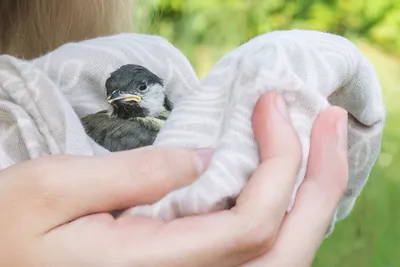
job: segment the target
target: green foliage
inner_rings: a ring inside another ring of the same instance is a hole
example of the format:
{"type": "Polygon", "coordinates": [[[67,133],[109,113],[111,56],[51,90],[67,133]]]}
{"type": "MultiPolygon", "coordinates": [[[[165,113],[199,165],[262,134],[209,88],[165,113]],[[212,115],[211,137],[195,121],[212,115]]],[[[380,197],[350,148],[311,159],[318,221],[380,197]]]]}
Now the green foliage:
{"type": "Polygon", "coordinates": [[[314,263],[314,267],[390,267],[400,266],[400,209],[396,206],[400,201],[400,128],[397,122],[400,118],[400,91],[398,87],[400,83],[400,11],[400,0],[233,0],[137,0],[135,29],[139,32],[161,35],[177,46],[189,58],[200,78],[204,76],[220,57],[249,39],[272,30],[300,28],[326,31],[344,36],[355,42],[360,49],[373,63],[380,79],[388,112],[388,117],[383,139],[381,153],[364,190],[359,198],[351,215],[343,221],[338,223],[332,236],[323,243],[314,263]]]}
{"type": "Polygon", "coordinates": [[[189,41],[195,44],[218,45],[225,44],[240,43],[259,34],[276,29],[300,28],[327,31],[341,35],[365,38],[373,43],[378,44],[388,51],[400,51],[400,42],[398,36],[400,29],[400,0],[296,0],[245,0],[160,0],[145,4],[146,0],[138,1],[143,5],[153,5],[153,11],[161,23],[157,23],[152,30],[180,44],[189,41]]]}

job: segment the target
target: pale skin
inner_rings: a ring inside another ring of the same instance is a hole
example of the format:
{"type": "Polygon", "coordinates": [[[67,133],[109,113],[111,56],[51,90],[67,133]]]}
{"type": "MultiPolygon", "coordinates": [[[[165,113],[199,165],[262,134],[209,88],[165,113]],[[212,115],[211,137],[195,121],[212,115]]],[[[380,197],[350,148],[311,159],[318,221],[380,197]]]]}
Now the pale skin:
{"type": "Polygon", "coordinates": [[[287,215],[286,211],[295,182],[301,159],[301,150],[298,138],[284,111],[279,112],[276,104],[281,97],[273,91],[262,96],[256,106],[252,120],[262,162],[237,200],[236,206],[230,210],[179,219],[168,222],[138,217],[121,217],[116,219],[109,215],[110,211],[123,209],[131,206],[153,203],[172,190],[193,182],[206,167],[212,152],[208,150],[148,147],[104,156],[87,157],[77,156],[51,156],[15,165],[0,172],[0,208],[3,218],[0,222],[0,266],[24,267],[28,266],[87,267],[175,267],[179,266],[188,267],[309,267],[324,237],[326,230],[346,187],[348,177],[347,164],[347,113],[340,108],[332,107],[321,113],[314,126],[312,134],[310,161],[305,181],[300,188],[293,210],[287,215]]]}

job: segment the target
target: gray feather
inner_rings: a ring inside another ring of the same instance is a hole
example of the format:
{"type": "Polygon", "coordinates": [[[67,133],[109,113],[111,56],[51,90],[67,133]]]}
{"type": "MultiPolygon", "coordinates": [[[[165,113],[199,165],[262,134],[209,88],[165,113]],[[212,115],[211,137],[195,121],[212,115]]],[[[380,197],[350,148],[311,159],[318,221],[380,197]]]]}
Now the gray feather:
{"type": "Polygon", "coordinates": [[[151,117],[136,117],[128,119],[121,119],[109,116],[106,111],[101,111],[97,113],[88,115],[81,119],[83,125],[87,134],[97,143],[112,152],[132,149],[145,146],[152,145],[164,121],[164,120],[151,117]]]}

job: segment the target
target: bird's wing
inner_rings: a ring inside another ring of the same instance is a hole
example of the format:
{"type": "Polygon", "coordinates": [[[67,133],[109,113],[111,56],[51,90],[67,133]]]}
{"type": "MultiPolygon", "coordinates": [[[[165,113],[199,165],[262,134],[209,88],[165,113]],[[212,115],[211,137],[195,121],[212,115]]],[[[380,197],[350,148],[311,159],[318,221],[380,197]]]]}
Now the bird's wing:
{"type": "Polygon", "coordinates": [[[83,125],[88,135],[97,143],[112,152],[132,149],[144,146],[152,145],[164,121],[162,120],[150,117],[146,118],[134,118],[126,120],[116,118],[112,118],[105,112],[97,112],[99,113],[89,115],[81,119],[83,125]]]}

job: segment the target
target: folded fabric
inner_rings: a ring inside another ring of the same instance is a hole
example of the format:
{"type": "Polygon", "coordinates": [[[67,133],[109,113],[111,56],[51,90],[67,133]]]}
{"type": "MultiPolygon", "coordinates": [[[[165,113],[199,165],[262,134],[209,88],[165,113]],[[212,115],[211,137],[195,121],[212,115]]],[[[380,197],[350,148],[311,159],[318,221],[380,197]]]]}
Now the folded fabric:
{"type": "Polygon", "coordinates": [[[126,211],[125,215],[136,214],[167,219],[208,212],[224,208],[227,201],[239,194],[259,162],[257,146],[254,140],[250,119],[255,102],[264,91],[275,89],[283,92],[289,107],[292,120],[301,140],[304,158],[289,210],[304,176],[308,156],[310,132],[313,123],[319,112],[329,105],[341,106],[349,112],[349,163],[350,179],[346,193],[331,224],[331,230],[336,220],[347,217],[366,182],[380,150],[382,131],[385,119],[385,112],[379,83],[372,65],[350,42],[341,37],[325,33],[310,31],[291,30],[273,32],[257,37],[228,54],[219,61],[204,80],[200,83],[191,65],[181,52],[161,37],[136,34],[124,34],[67,44],[33,61],[25,61],[5,55],[0,57],[0,169],[22,161],[50,154],[92,155],[110,153],[93,142],[85,133],[79,118],[106,108],[104,84],[110,73],[122,65],[132,63],[143,65],[164,79],[168,94],[175,107],[154,145],[172,145],[188,147],[216,147],[216,152],[207,171],[193,184],[171,193],[153,205],[134,207],[126,211]]]}
{"type": "Polygon", "coordinates": [[[368,178],[380,150],[382,130],[385,118],[385,114],[380,85],[372,65],[356,48],[351,42],[339,36],[313,31],[290,30],[273,32],[255,38],[228,54],[220,60],[201,83],[200,89],[177,102],[175,108],[157,138],[154,145],[170,145],[194,147],[216,147],[216,152],[207,171],[195,182],[191,185],[171,193],[155,204],[130,209],[124,214],[133,214],[170,219],[178,217],[215,211],[227,206],[242,190],[251,174],[259,163],[258,150],[253,135],[250,117],[256,102],[260,95],[269,90],[277,90],[283,93],[289,108],[292,121],[301,141],[303,152],[303,159],[301,168],[288,211],[291,209],[298,189],[305,175],[310,143],[311,128],[319,112],[329,105],[344,107],[349,113],[349,158],[350,181],[344,197],[328,232],[332,230],[335,221],[343,218],[348,215],[368,178]]]}

